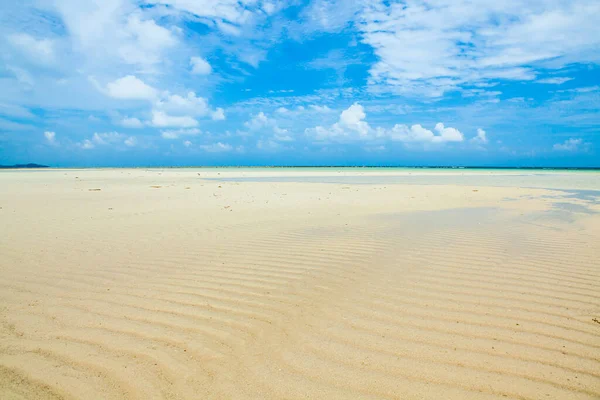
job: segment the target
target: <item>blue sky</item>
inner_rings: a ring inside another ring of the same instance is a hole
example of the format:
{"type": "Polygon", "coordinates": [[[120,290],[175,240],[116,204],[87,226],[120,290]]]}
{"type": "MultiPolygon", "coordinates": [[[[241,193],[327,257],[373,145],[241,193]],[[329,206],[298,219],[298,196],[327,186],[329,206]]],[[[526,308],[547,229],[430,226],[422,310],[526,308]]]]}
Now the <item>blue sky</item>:
{"type": "Polygon", "coordinates": [[[347,1],[317,0],[25,0],[0,2],[0,164],[34,162],[57,166],[275,165],[478,165],[501,166],[600,166],[600,3],[596,0],[444,0],[416,1],[365,0],[347,1]]]}

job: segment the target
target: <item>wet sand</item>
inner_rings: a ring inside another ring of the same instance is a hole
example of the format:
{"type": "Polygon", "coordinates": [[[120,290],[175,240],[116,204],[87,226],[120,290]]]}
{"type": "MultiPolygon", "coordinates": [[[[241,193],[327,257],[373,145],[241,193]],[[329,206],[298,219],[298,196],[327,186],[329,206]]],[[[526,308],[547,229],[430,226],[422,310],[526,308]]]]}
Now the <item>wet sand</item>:
{"type": "Polygon", "coordinates": [[[600,393],[600,173],[372,170],[119,169],[89,170],[0,171],[0,399],[598,399],[600,393]]]}

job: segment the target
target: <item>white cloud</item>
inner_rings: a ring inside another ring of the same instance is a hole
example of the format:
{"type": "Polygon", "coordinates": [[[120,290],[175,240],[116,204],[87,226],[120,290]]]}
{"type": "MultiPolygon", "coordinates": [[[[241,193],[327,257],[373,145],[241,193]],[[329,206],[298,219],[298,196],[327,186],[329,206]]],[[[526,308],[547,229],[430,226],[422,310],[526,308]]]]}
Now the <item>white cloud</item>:
{"type": "Polygon", "coordinates": [[[553,149],[556,151],[564,151],[573,152],[579,150],[582,146],[584,141],[580,138],[570,138],[561,143],[554,144],[553,149]]]}
{"type": "Polygon", "coordinates": [[[333,112],[333,110],[327,106],[311,105],[309,105],[309,108],[314,111],[321,113],[328,113],[333,112]]]}
{"type": "Polygon", "coordinates": [[[313,136],[319,140],[333,139],[336,138],[340,139],[344,138],[348,139],[353,138],[359,138],[366,139],[371,131],[369,124],[365,121],[366,115],[363,106],[357,103],[355,103],[340,114],[339,121],[328,128],[321,126],[306,129],[305,133],[310,136],[313,136]]]}
{"type": "Polygon", "coordinates": [[[92,135],[91,139],[86,139],[81,142],[76,144],[81,148],[87,150],[95,148],[98,146],[113,146],[124,145],[128,147],[133,147],[137,144],[137,140],[135,137],[131,136],[128,137],[120,133],[112,131],[114,132],[96,132],[92,135]]]}
{"type": "Polygon", "coordinates": [[[107,94],[114,98],[136,100],[153,100],[157,95],[157,91],[152,87],[143,82],[143,81],[132,75],[128,75],[107,84],[107,94]]]}
{"type": "Polygon", "coordinates": [[[211,66],[204,58],[200,57],[191,57],[190,62],[191,67],[191,72],[194,74],[204,75],[208,75],[212,73],[212,68],[211,66]]]}
{"type": "Polygon", "coordinates": [[[366,114],[362,105],[355,103],[347,109],[342,112],[340,116],[339,123],[341,126],[357,132],[362,136],[364,136],[368,134],[370,128],[367,122],[364,121],[366,114]]]}
{"type": "Polygon", "coordinates": [[[192,142],[188,140],[186,141],[184,141],[183,144],[186,148],[188,148],[192,146],[192,142]]]}
{"type": "Polygon", "coordinates": [[[566,82],[573,80],[573,78],[567,77],[553,77],[555,78],[551,78],[541,79],[536,81],[537,83],[546,84],[560,85],[566,82]]]}
{"type": "MultiPolygon", "coordinates": [[[[274,113],[289,117],[296,117],[308,111],[312,113],[327,114],[335,111],[327,106],[323,106],[312,104],[306,107],[299,105],[295,107],[287,107],[281,106],[276,109],[274,113]]],[[[306,100],[301,96],[299,97],[289,97],[290,103],[295,103],[306,100]]],[[[269,98],[264,100],[267,102],[272,101],[277,105],[281,98],[269,98]]],[[[315,96],[308,96],[312,101],[315,96]]]]}
{"type": "Polygon", "coordinates": [[[588,93],[593,92],[600,91],[600,86],[596,85],[597,86],[591,86],[575,88],[562,90],[556,90],[556,93],[588,93]]]}
{"type": "Polygon", "coordinates": [[[22,130],[31,130],[35,128],[31,125],[20,123],[5,119],[0,117],[0,132],[5,132],[9,130],[15,130],[13,131],[22,130]]]}
{"type": "Polygon", "coordinates": [[[187,129],[167,130],[161,131],[161,134],[162,138],[167,139],[176,139],[180,137],[181,136],[190,136],[197,135],[201,134],[201,130],[197,128],[189,128],[191,129],[187,129]]]}
{"type": "Polygon", "coordinates": [[[118,53],[125,62],[129,64],[150,65],[158,63],[162,61],[162,53],[167,49],[173,47],[177,44],[177,40],[171,31],[161,26],[157,25],[153,19],[141,20],[139,15],[134,14],[129,16],[123,30],[123,37],[121,40],[121,44],[118,49],[118,53]]]}
{"type": "Polygon", "coordinates": [[[434,137],[434,141],[447,142],[461,142],[464,140],[464,136],[458,129],[450,127],[445,127],[443,123],[436,123],[435,129],[439,134],[439,139],[435,138],[434,137]]]}
{"type": "Polygon", "coordinates": [[[32,119],[36,116],[28,109],[24,107],[18,105],[12,104],[0,103],[0,115],[3,115],[15,118],[26,119],[32,119]]]}
{"type": "Polygon", "coordinates": [[[155,127],[178,127],[185,128],[194,127],[198,125],[196,118],[209,117],[216,121],[224,120],[226,117],[223,108],[211,109],[207,99],[202,97],[197,96],[195,92],[191,91],[185,96],[164,92],[159,99],[154,103],[152,112],[153,116],[152,123],[155,127]]]}
{"type": "Polygon", "coordinates": [[[259,139],[257,142],[256,146],[259,150],[268,151],[276,151],[281,150],[286,148],[280,143],[272,139],[259,139]]]}
{"type": "Polygon", "coordinates": [[[477,132],[477,136],[473,137],[471,140],[472,143],[479,145],[483,145],[488,143],[488,139],[487,136],[486,131],[478,127],[477,132]]]}
{"type": "Polygon", "coordinates": [[[282,141],[292,141],[294,140],[289,134],[288,130],[280,127],[275,119],[269,118],[264,112],[260,112],[253,116],[250,120],[245,123],[245,126],[252,131],[263,133],[267,133],[272,134],[271,140],[282,141]]]}
{"type": "Polygon", "coordinates": [[[13,46],[16,49],[27,56],[32,61],[36,63],[49,64],[55,62],[54,42],[49,39],[37,39],[28,34],[22,33],[8,36],[8,40],[13,46]]]}
{"type": "Polygon", "coordinates": [[[141,128],[145,125],[137,118],[133,117],[125,117],[127,118],[123,118],[120,124],[124,127],[129,128],[141,128]]]}
{"type": "MultiPolygon", "coordinates": [[[[148,85],[133,75],[129,75],[109,83],[105,90],[91,77],[91,81],[102,91],[113,98],[136,100],[147,100],[152,106],[152,119],[149,124],[156,127],[177,127],[186,128],[198,126],[197,117],[211,117],[214,121],[225,120],[225,114],[223,108],[211,109],[206,98],[197,96],[195,92],[190,91],[184,96],[165,91],[161,93],[156,89],[148,85]]],[[[121,121],[121,125],[130,128],[140,128],[145,124],[137,118],[126,118],[121,121]]]]}
{"type": "Polygon", "coordinates": [[[231,145],[218,142],[213,144],[208,145],[204,145],[198,146],[202,149],[207,152],[228,152],[233,150],[233,148],[231,145]]]}
{"type": "Polygon", "coordinates": [[[272,120],[271,120],[261,111],[244,124],[246,127],[252,130],[258,130],[272,124],[272,120]]]}
{"type": "Polygon", "coordinates": [[[237,26],[226,22],[220,21],[216,21],[216,25],[219,29],[222,32],[228,35],[233,36],[241,36],[242,34],[242,30],[237,26]]]}
{"type": "Polygon", "coordinates": [[[280,90],[269,90],[268,93],[271,94],[276,94],[281,93],[283,94],[288,93],[292,93],[295,91],[292,89],[282,89],[280,90]]]}
{"type": "Polygon", "coordinates": [[[161,98],[154,104],[154,108],[172,115],[181,116],[183,115],[188,116],[203,117],[208,115],[212,112],[209,106],[208,101],[206,98],[196,96],[195,92],[191,91],[185,96],[181,96],[176,94],[164,93],[161,98]]]}
{"type": "Polygon", "coordinates": [[[225,120],[226,118],[224,111],[222,108],[218,108],[212,112],[211,115],[211,116],[213,120],[218,121],[225,120]]]}
{"type": "Polygon", "coordinates": [[[51,131],[45,131],[44,134],[44,136],[49,143],[54,144],[56,143],[56,136],[55,132],[51,131]]]}
{"type": "Polygon", "coordinates": [[[331,140],[344,141],[356,139],[361,140],[369,140],[386,139],[408,143],[437,144],[452,142],[463,142],[464,136],[458,129],[450,127],[445,127],[443,123],[436,124],[435,129],[436,133],[418,124],[410,126],[397,124],[391,129],[386,129],[381,127],[373,128],[366,122],[366,114],[362,105],[355,103],[340,114],[339,121],[335,123],[328,128],[321,126],[306,129],[304,133],[319,140],[331,140]]]}
{"type": "Polygon", "coordinates": [[[153,115],[151,123],[154,127],[164,128],[165,127],[178,127],[185,128],[196,127],[199,122],[192,117],[188,116],[173,116],[169,115],[162,111],[153,110],[152,115],[153,115]]]}
{"type": "Polygon", "coordinates": [[[524,0],[493,1],[447,0],[426,1],[418,0],[401,3],[373,0],[361,12],[360,17],[363,42],[373,47],[378,60],[371,68],[369,83],[378,90],[402,92],[415,95],[440,96],[450,90],[492,80],[530,80],[535,78],[537,69],[557,69],[574,62],[598,61],[598,48],[600,44],[600,25],[596,16],[600,14],[600,3],[594,0],[555,1],[549,0],[530,1],[524,0]]]}
{"type": "Polygon", "coordinates": [[[155,66],[166,61],[164,53],[178,44],[178,39],[172,30],[158,24],[152,17],[159,16],[158,10],[144,9],[139,8],[129,0],[86,1],[70,0],[56,0],[49,4],[60,18],[69,36],[73,50],[79,55],[90,61],[90,65],[104,71],[123,63],[132,65],[144,72],[156,72],[155,66]]]}
{"type": "Polygon", "coordinates": [[[406,125],[397,124],[390,131],[382,130],[378,130],[378,136],[388,137],[392,140],[408,143],[438,144],[450,142],[462,142],[464,139],[464,135],[457,129],[449,127],[445,127],[443,123],[437,123],[434,130],[438,133],[437,135],[432,131],[423,127],[422,125],[416,124],[409,127],[406,125]]]}
{"type": "Polygon", "coordinates": [[[196,17],[217,21],[224,21],[230,24],[239,25],[252,22],[253,14],[262,12],[262,5],[268,2],[257,0],[221,0],[217,1],[211,0],[147,0],[147,3],[168,5],[174,9],[192,14],[196,17]]]}
{"type": "Polygon", "coordinates": [[[92,149],[96,146],[88,139],[85,139],[84,141],[78,144],[81,148],[87,150],[92,149]]]}
{"type": "Polygon", "coordinates": [[[124,141],[124,144],[129,147],[133,147],[137,145],[137,140],[135,137],[131,136],[124,141]]]}
{"type": "Polygon", "coordinates": [[[303,10],[302,17],[303,17],[302,26],[303,31],[309,30],[330,32],[341,30],[351,23],[356,13],[361,9],[362,5],[360,1],[349,1],[321,0],[313,0],[305,10],[303,10]]]}
{"type": "Polygon", "coordinates": [[[93,143],[100,145],[113,144],[119,142],[123,139],[123,135],[117,132],[114,132],[98,133],[97,132],[93,134],[92,139],[93,143]]]}

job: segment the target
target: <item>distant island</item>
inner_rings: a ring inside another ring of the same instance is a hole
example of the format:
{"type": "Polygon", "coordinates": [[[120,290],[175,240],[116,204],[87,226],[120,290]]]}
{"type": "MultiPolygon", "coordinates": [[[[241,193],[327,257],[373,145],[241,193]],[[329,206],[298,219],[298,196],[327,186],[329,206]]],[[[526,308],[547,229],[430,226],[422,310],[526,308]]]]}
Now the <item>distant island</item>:
{"type": "Polygon", "coordinates": [[[28,163],[30,164],[25,164],[5,165],[0,165],[0,169],[15,169],[34,168],[49,168],[49,166],[32,163],[28,163]]]}

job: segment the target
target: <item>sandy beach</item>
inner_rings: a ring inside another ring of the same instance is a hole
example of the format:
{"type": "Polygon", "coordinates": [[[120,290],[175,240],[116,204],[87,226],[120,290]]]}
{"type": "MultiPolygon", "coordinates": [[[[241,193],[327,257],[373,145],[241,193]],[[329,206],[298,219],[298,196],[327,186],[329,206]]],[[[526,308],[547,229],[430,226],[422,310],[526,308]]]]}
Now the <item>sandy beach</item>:
{"type": "Polygon", "coordinates": [[[600,174],[596,172],[324,169],[136,169],[0,171],[0,399],[600,399],[600,174]]]}

